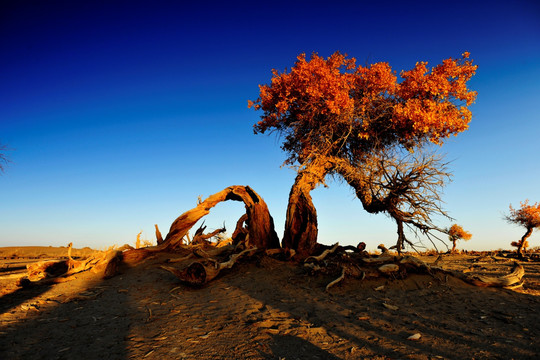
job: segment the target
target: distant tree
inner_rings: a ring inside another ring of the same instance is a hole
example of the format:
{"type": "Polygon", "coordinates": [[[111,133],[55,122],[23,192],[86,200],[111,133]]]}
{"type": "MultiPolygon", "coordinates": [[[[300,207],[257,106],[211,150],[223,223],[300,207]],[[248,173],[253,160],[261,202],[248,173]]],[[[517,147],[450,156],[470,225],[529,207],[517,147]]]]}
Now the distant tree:
{"type": "Polygon", "coordinates": [[[447,59],[429,71],[425,62],[419,62],[412,70],[401,72],[402,81],[398,83],[398,78],[387,63],[376,63],[367,67],[357,66],[355,60],[337,52],[325,59],[314,53],[308,61],[304,54],[300,55],[291,70],[280,73],[274,69],[271,84],[261,86],[258,100],[249,102],[249,106],[264,112],[260,120],[254,127],[256,133],[277,132],[284,140],[281,148],[289,155],[284,163],[295,167],[297,176],[290,192],[282,246],[295,249],[300,256],[307,256],[315,250],[317,237],[317,218],[310,194],[311,190],[324,183],[327,175],[341,176],[353,187],[368,212],[390,211],[371,196],[370,164],[388,149],[398,148],[412,150],[430,142],[441,144],[445,138],[459,133],[467,129],[471,114],[467,107],[475,101],[476,93],[467,88],[466,83],[474,75],[476,68],[468,58],[470,54],[464,53],[461,59],[447,59]]]}
{"type": "Polygon", "coordinates": [[[454,224],[448,229],[448,234],[449,238],[453,245],[451,251],[453,253],[455,252],[456,248],[456,244],[458,240],[463,240],[467,241],[471,239],[472,238],[472,234],[464,230],[460,225],[454,224]]]}
{"type": "Polygon", "coordinates": [[[529,206],[528,199],[524,202],[520,202],[520,209],[515,209],[509,204],[509,209],[510,213],[503,218],[510,223],[525,227],[526,231],[520,240],[516,242],[512,242],[511,245],[517,247],[517,252],[519,257],[523,257],[523,251],[528,245],[527,239],[530,237],[534,229],[540,228],[540,202],[529,206]]]}

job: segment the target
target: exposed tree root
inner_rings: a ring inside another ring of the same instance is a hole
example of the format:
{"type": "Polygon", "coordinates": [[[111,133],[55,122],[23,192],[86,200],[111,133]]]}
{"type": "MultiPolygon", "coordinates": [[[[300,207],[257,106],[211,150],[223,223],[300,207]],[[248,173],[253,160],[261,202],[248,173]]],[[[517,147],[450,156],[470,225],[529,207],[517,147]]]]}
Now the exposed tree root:
{"type": "Polygon", "coordinates": [[[473,285],[481,287],[499,287],[511,289],[517,288],[523,285],[522,279],[525,273],[523,266],[516,262],[515,262],[511,272],[506,275],[498,277],[494,277],[470,274],[457,271],[446,270],[435,267],[429,267],[433,271],[451,275],[473,285]]]}
{"type": "MultiPolygon", "coordinates": [[[[156,224],[156,236],[158,245],[135,249],[129,245],[97,254],[81,260],[71,258],[71,244],[68,246],[67,260],[45,261],[27,265],[28,277],[21,281],[22,285],[36,283],[51,283],[63,281],[80,272],[90,270],[108,278],[116,275],[123,264],[134,266],[158,253],[175,253],[181,256],[168,258],[168,265],[160,265],[161,268],[172,273],[183,283],[194,286],[202,286],[218,276],[222,270],[232,268],[240,258],[252,255],[260,249],[260,253],[285,261],[291,260],[296,254],[298,259],[305,259],[303,266],[311,272],[321,272],[338,277],[326,286],[327,291],[348,278],[360,279],[381,277],[404,278],[408,273],[443,274],[455,277],[475,286],[511,288],[521,287],[524,274],[524,268],[516,262],[510,274],[499,277],[480,276],[457,271],[446,270],[439,267],[440,257],[431,266],[415,257],[406,255],[396,255],[388,251],[384,245],[378,245],[382,253],[378,256],[371,256],[364,251],[365,244],[361,243],[357,248],[340,246],[336,244],[313,256],[311,250],[298,253],[291,247],[280,248],[278,236],[275,232],[272,218],[263,199],[248,186],[231,186],[203,200],[200,200],[195,208],[183,213],[172,224],[168,234],[164,240],[156,224]],[[184,244],[183,239],[188,236],[188,231],[217,204],[229,200],[243,201],[247,212],[238,220],[232,239],[232,243],[214,244],[206,240],[225,231],[224,227],[204,235],[205,227],[201,225],[190,244],[184,244]],[[184,267],[170,266],[181,263],[192,258],[197,260],[184,267]]],[[[295,233],[296,246],[312,240],[303,239],[301,233],[295,233]]]]}
{"type": "MultiPolygon", "coordinates": [[[[190,252],[189,257],[198,256],[205,261],[195,262],[182,271],[185,282],[193,284],[203,284],[212,279],[223,269],[232,267],[240,256],[256,251],[253,249],[274,249],[279,248],[279,240],[274,229],[273,220],[263,199],[248,186],[231,186],[203,200],[200,198],[196,207],[182,214],[172,224],[168,234],[164,240],[157,225],[155,225],[157,246],[139,248],[135,249],[128,245],[81,260],[74,260],[71,256],[71,243],[68,247],[68,260],[62,260],[41,262],[29,265],[27,269],[28,275],[22,284],[57,281],[50,279],[65,278],[80,272],[90,270],[97,273],[102,273],[104,278],[109,278],[117,274],[121,264],[135,265],[159,252],[176,252],[180,250],[190,252]],[[188,231],[217,204],[229,200],[242,201],[245,205],[246,212],[238,222],[236,231],[242,235],[232,244],[216,247],[209,243],[208,239],[225,231],[225,227],[216,230],[208,234],[204,234],[205,227],[201,226],[193,238],[193,246],[183,244],[183,238],[188,236],[188,231]],[[221,262],[215,258],[226,253],[232,254],[228,261],[221,262]],[[238,253],[232,253],[238,249],[249,248],[238,253]],[[203,249],[204,244],[207,248],[203,249]]],[[[170,271],[174,268],[164,266],[170,271]]]]}
{"type": "Polygon", "coordinates": [[[162,265],[161,268],[170,272],[176,276],[182,282],[192,286],[202,286],[216,277],[222,270],[231,268],[239,258],[246,254],[254,253],[258,248],[250,248],[238,253],[231,255],[228,261],[222,262],[218,262],[216,259],[208,258],[204,261],[198,261],[192,263],[183,269],[179,269],[174,267],[162,265]]]}
{"type": "Polygon", "coordinates": [[[306,258],[304,262],[308,262],[309,261],[314,260],[318,262],[324,259],[329,255],[335,252],[339,246],[339,243],[336,243],[332,248],[324,250],[323,253],[317,256],[310,256],[307,258],[306,258]]]}
{"type": "Polygon", "coordinates": [[[333,286],[340,282],[345,278],[346,270],[345,268],[342,268],[342,272],[340,276],[336,279],[328,284],[327,283],[326,290],[327,291],[333,286]]]}
{"type": "Polygon", "coordinates": [[[320,272],[332,274],[341,273],[340,276],[331,282],[326,286],[326,290],[330,289],[347,278],[363,278],[367,277],[374,278],[382,276],[403,278],[409,273],[419,273],[430,274],[441,273],[455,277],[475,286],[486,287],[501,287],[509,289],[513,289],[522,286],[523,282],[524,270],[520,264],[515,263],[511,273],[500,277],[493,277],[470,274],[458,271],[446,270],[436,266],[430,265],[415,257],[407,255],[403,256],[393,256],[387,251],[383,251],[382,255],[374,257],[352,257],[343,252],[339,253],[335,251],[338,248],[336,244],[331,252],[327,250],[318,256],[313,256],[307,259],[304,266],[312,272],[320,272]],[[307,262],[310,260],[318,260],[326,259],[324,266],[320,263],[307,262]],[[328,255],[332,255],[330,259],[328,255]]]}
{"type": "Polygon", "coordinates": [[[104,278],[108,278],[114,276],[118,270],[118,266],[122,259],[123,252],[118,249],[108,251],[80,260],[74,260],[71,256],[71,245],[68,248],[68,259],[64,260],[50,261],[43,261],[27,265],[27,276],[20,280],[21,286],[28,286],[34,284],[48,284],[65,281],[74,275],[91,269],[94,273],[102,273],[104,278]]]}

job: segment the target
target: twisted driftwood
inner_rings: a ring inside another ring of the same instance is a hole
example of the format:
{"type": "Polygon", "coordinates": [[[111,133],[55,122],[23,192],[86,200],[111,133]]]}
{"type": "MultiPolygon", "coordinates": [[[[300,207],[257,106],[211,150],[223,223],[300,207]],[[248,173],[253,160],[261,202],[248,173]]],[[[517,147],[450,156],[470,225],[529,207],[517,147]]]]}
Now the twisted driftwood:
{"type": "MultiPolygon", "coordinates": [[[[46,261],[28,265],[27,270],[28,275],[21,284],[56,282],[60,277],[65,278],[80,272],[91,269],[95,272],[102,272],[104,278],[109,278],[115,275],[121,263],[136,264],[158,252],[166,252],[185,247],[182,243],[182,239],[188,235],[188,231],[218,203],[229,200],[242,201],[245,205],[246,212],[240,219],[237,225],[237,231],[243,234],[234,244],[217,247],[206,252],[201,248],[191,247],[193,253],[188,256],[198,256],[204,258],[205,262],[195,262],[189,267],[183,270],[188,283],[203,284],[215,277],[223,269],[232,267],[238,258],[244,254],[251,253],[257,248],[264,249],[272,249],[279,248],[279,240],[275,231],[273,220],[263,199],[248,186],[238,186],[234,185],[226,188],[202,201],[194,208],[183,213],[173,222],[164,240],[157,225],[155,225],[157,244],[159,245],[135,249],[128,245],[81,260],[74,260],[71,256],[71,243],[68,247],[68,260],[46,261]],[[235,250],[240,245],[252,248],[230,256],[230,260],[220,263],[211,257],[235,250]],[[215,266],[207,266],[210,262],[215,266]]],[[[203,234],[204,227],[201,227],[194,238],[194,242],[205,244],[207,239],[225,231],[224,227],[209,234],[203,234]]]]}
{"type": "Polygon", "coordinates": [[[273,220],[263,199],[252,189],[248,186],[243,186],[233,185],[207,198],[192,209],[187,211],[181,215],[173,222],[167,235],[163,243],[153,248],[152,250],[171,250],[181,244],[182,239],[195,224],[200,219],[209,213],[211,208],[224,201],[230,200],[241,201],[245,204],[247,218],[246,222],[249,224],[248,235],[250,245],[262,249],[279,248],[279,240],[274,228],[273,220]]]}
{"type": "Polygon", "coordinates": [[[185,268],[180,270],[174,267],[161,265],[161,268],[170,272],[176,276],[182,282],[192,286],[202,286],[216,277],[222,270],[231,268],[239,258],[246,254],[254,253],[258,248],[250,248],[238,253],[236,253],[230,256],[229,260],[223,262],[219,262],[212,258],[207,258],[206,261],[197,261],[192,263],[185,268]]]}
{"type": "Polygon", "coordinates": [[[68,247],[68,259],[64,260],[46,261],[41,261],[27,265],[27,276],[20,279],[20,285],[27,286],[33,284],[49,284],[64,281],[73,275],[89,270],[97,273],[101,272],[104,278],[109,278],[113,276],[117,273],[118,267],[123,255],[123,248],[119,249],[115,249],[94,255],[81,260],[76,260],[71,257],[71,243],[68,247]]]}
{"type": "Polygon", "coordinates": [[[498,287],[512,289],[519,287],[523,285],[524,268],[519,263],[515,262],[511,272],[506,275],[498,277],[475,275],[458,271],[446,270],[436,266],[431,266],[416,257],[406,255],[404,256],[393,256],[388,251],[384,251],[380,256],[372,257],[362,257],[358,259],[354,259],[345,254],[336,255],[336,249],[338,249],[338,243],[331,250],[325,250],[320,256],[312,256],[306,259],[304,266],[312,271],[322,271],[325,269],[312,261],[319,262],[327,258],[330,254],[334,254],[337,259],[327,260],[327,263],[332,263],[342,269],[340,276],[331,282],[326,286],[326,290],[328,290],[342,281],[347,277],[364,279],[366,277],[390,276],[403,275],[408,272],[425,273],[433,274],[437,272],[453,276],[473,285],[483,287],[498,287]]]}

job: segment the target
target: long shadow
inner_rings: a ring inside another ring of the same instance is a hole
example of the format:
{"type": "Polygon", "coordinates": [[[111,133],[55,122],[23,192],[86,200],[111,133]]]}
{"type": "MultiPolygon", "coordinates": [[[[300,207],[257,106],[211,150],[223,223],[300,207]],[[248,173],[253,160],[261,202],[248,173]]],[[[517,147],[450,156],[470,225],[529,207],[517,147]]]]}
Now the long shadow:
{"type": "Polygon", "coordinates": [[[2,313],[0,320],[0,359],[96,359],[100,358],[113,359],[127,359],[125,340],[129,331],[131,309],[128,295],[117,291],[118,286],[114,278],[104,281],[87,274],[72,282],[65,282],[53,285],[43,285],[28,289],[23,289],[0,298],[0,306],[2,313]],[[74,286],[81,286],[81,292],[74,292],[74,286]]]}
{"type": "Polygon", "coordinates": [[[272,343],[270,346],[272,353],[266,353],[262,351],[260,352],[263,357],[268,360],[279,359],[302,359],[306,358],[306,354],[310,354],[309,358],[314,359],[336,360],[341,359],[314,345],[308,341],[295,336],[287,335],[272,335],[272,343]]]}
{"type": "Polygon", "coordinates": [[[3,314],[11,309],[15,308],[28,301],[34,298],[38,297],[42,294],[50,290],[50,288],[55,284],[47,284],[49,285],[42,284],[44,285],[34,286],[27,288],[22,287],[12,293],[6,294],[0,297],[0,314],[3,314]]]}
{"type": "Polygon", "coordinates": [[[443,286],[428,292],[421,289],[380,293],[359,282],[335,290],[333,295],[320,291],[327,279],[318,280],[319,284],[306,285],[306,277],[299,273],[287,284],[276,284],[264,276],[259,276],[246,286],[244,281],[238,281],[233,277],[228,278],[227,283],[238,287],[248,295],[266,304],[318,326],[322,326],[330,333],[347,340],[351,345],[368,350],[373,354],[394,357],[405,357],[417,353],[453,358],[477,356],[484,357],[489,353],[504,357],[509,354],[523,358],[534,358],[539,354],[534,340],[530,335],[540,332],[538,323],[529,319],[512,318],[523,315],[538,319],[540,315],[540,301],[537,297],[500,290],[489,290],[470,287],[470,295],[465,289],[463,294],[453,295],[451,285],[446,290],[443,286]],[[401,299],[399,312],[383,308],[382,302],[392,302],[392,295],[396,300],[401,299]],[[426,340],[414,342],[406,338],[414,332],[421,332],[426,340]],[[501,308],[501,303],[507,303],[510,311],[501,315],[491,308],[501,308]],[[373,316],[369,321],[358,321],[357,312],[364,312],[373,316]],[[458,321],[445,321],[445,316],[453,316],[457,313],[462,315],[458,321]],[[445,315],[443,306],[441,311],[441,303],[448,304],[450,311],[445,315]],[[501,327],[500,321],[506,322],[501,327]]]}
{"type": "MultiPolygon", "coordinates": [[[[336,312],[334,309],[338,308],[342,310],[346,309],[340,301],[340,299],[329,294],[321,294],[320,288],[314,288],[314,293],[310,294],[310,286],[318,287],[322,284],[313,284],[306,286],[301,273],[297,273],[290,278],[287,284],[276,284],[261,274],[255,277],[256,282],[248,282],[246,287],[246,281],[232,276],[227,279],[227,283],[237,287],[253,298],[258,300],[271,307],[289,314],[293,318],[310,323],[312,327],[323,327],[330,334],[336,337],[345,339],[357,348],[369,348],[372,354],[397,356],[402,357],[408,354],[397,349],[387,347],[371,340],[377,337],[385,337],[389,335],[379,328],[372,326],[362,329],[366,336],[362,338],[347,331],[347,329],[358,329],[358,324],[354,323],[350,316],[336,312]],[[318,299],[312,298],[315,293],[318,299]],[[331,302],[331,306],[323,306],[331,302]],[[298,285],[297,289],[293,288],[298,285]]],[[[311,343],[310,349],[316,348],[318,352],[327,351],[311,343]]],[[[302,354],[299,358],[307,356],[306,352],[302,354]]],[[[273,345],[272,349],[277,349],[278,345],[273,345]]],[[[282,338],[274,338],[282,341],[282,338]]],[[[300,351],[301,347],[295,350],[300,351]]]]}

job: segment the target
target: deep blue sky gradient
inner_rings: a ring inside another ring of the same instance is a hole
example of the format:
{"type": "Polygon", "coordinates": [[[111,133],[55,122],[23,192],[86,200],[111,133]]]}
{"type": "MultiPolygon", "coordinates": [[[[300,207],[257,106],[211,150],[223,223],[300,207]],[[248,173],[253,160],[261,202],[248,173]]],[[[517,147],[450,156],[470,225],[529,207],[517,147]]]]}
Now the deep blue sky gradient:
{"type": "MultiPolygon", "coordinates": [[[[198,195],[205,197],[235,183],[250,185],[266,200],[281,235],[289,191],[294,179],[294,171],[280,166],[284,159],[277,136],[253,135],[252,126],[261,114],[247,108],[247,100],[257,98],[259,85],[270,81],[272,67],[281,71],[293,65],[297,54],[317,52],[325,57],[337,50],[355,57],[361,65],[386,60],[396,71],[412,68],[417,61],[428,61],[431,66],[469,50],[479,69],[469,86],[478,92],[470,130],[450,140],[440,150],[451,160],[454,179],[443,196],[451,216],[473,234],[473,239],[462,246],[471,249],[510,248],[509,243],[522,235],[522,229],[506,224],[501,218],[510,203],[517,205],[523,200],[540,201],[540,112],[540,5],[535,1],[419,2],[327,1],[269,2],[263,6],[252,2],[106,1],[3,1],[0,5],[0,143],[8,145],[11,162],[0,177],[0,246],[31,245],[64,245],[73,240],[76,247],[132,243],[141,229],[146,237],[153,240],[153,224],[158,223],[164,234],[175,217],[194,206],[198,195]]],[[[369,248],[396,242],[395,225],[383,215],[368,215],[346,185],[329,180],[329,188],[317,188],[312,194],[319,213],[320,242],[350,244],[365,240],[369,248]]],[[[243,211],[240,203],[220,204],[206,221],[210,229],[220,227],[224,220],[231,231],[243,211]]],[[[531,246],[540,246],[540,235],[532,234],[531,246]]],[[[442,227],[451,223],[441,219],[442,227]]]]}

